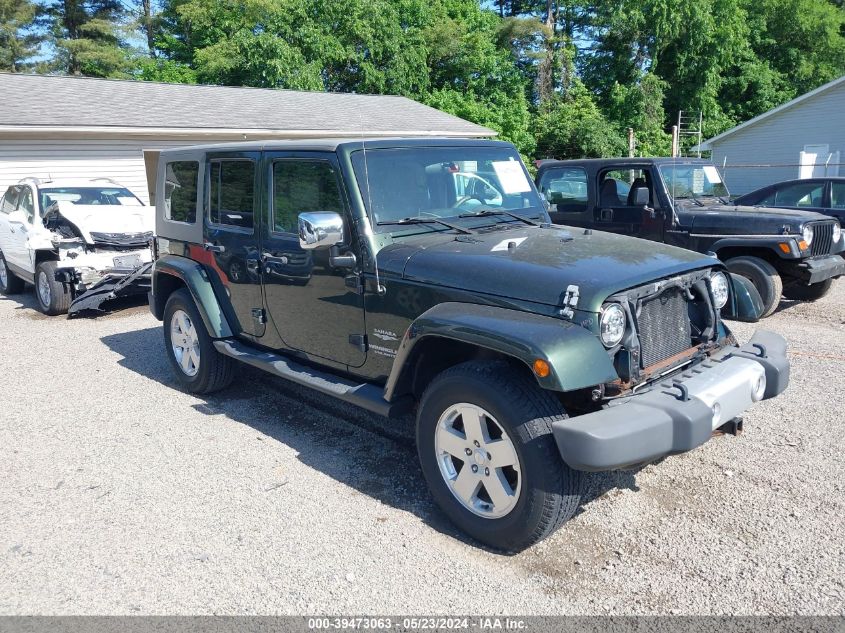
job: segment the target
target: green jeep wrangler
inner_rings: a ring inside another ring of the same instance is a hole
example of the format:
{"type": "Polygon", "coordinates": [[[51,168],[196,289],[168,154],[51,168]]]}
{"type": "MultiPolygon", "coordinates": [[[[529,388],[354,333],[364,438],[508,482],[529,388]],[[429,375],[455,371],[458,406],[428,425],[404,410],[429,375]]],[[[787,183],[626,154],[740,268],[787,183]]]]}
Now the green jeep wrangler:
{"type": "Polygon", "coordinates": [[[422,470],[435,500],[453,522],[481,543],[515,552],[543,539],[574,514],[581,500],[586,472],[631,467],[702,445],[718,430],[736,430],[746,409],[785,390],[790,375],[784,339],[760,330],[746,346],[738,346],[723,318],[754,320],[761,313],[761,298],[747,280],[727,273],[718,259],[675,247],[597,231],[554,226],[515,148],[506,142],[447,139],[376,139],[249,143],[175,149],[161,153],[157,170],[157,231],[151,310],[164,324],[165,347],[178,382],[191,393],[210,393],[229,385],[240,361],[391,418],[416,411],[416,437],[422,470]]]}

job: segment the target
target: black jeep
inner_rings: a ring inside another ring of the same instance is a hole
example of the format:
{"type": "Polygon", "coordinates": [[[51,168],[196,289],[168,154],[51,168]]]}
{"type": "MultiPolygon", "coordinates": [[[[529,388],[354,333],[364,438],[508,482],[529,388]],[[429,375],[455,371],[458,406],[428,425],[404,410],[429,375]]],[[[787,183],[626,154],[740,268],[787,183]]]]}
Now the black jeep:
{"type": "Polygon", "coordinates": [[[550,207],[551,219],[557,224],[598,229],[675,245],[705,253],[714,252],[730,270],[751,280],[764,301],[763,316],[769,316],[776,308],[782,295],[789,299],[816,301],[827,293],[834,278],[845,274],[845,260],[837,256],[845,247],[839,224],[835,219],[815,213],[777,208],[761,208],[733,205],[718,169],[706,160],[684,158],[615,158],[565,161],[543,161],[538,170],[537,185],[550,207]]]}
{"type": "Polygon", "coordinates": [[[192,393],[208,393],[227,386],[241,361],[385,416],[402,416],[415,410],[419,458],[433,497],[454,522],[477,539],[498,548],[517,551],[547,536],[575,512],[581,500],[585,472],[627,467],[698,447],[719,428],[736,429],[739,416],[755,402],[782,393],[790,377],[783,338],[761,331],[740,348],[721,317],[755,319],[763,306],[749,282],[726,272],[719,260],[690,251],[610,234],[551,226],[545,207],[514,147],[504,142],[439,139],[391,140],[252,143],[171,150],[161,153],[157,184],[157,247],[150,309],[164,324],[165,346],[177,380],[192,393]]]}

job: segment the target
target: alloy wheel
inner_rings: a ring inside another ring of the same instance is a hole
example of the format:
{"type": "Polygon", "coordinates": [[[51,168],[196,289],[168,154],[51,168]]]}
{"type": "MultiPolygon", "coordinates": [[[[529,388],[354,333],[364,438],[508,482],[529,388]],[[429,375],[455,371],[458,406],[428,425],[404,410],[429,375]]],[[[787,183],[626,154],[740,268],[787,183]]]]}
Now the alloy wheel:
{"type": "Polygon", "coordinates": [[[51,290],[49,281],[45,272],[41,271],[38,276],[37,283],[37,291],[41,304],[45,309],[49,309],[51,302],[51,290]]]}
{"type": "Polygon", "coordinates": [[[176,310],[171,317],[170,330],[170,338],[173,354],[182,372],[189,377],[193,377],[198,373],[200,364],[200,353],[199,340],[196,328],[188,314],[182,310],[176,310]]]}
{"type": "Polygon", "coordinates": [[[491,414],[479,406],[467,403],[458,403],[446,410],[439,419],[435,433],[435,451],[440,473],[452,494],[467,510],[481,517],[493,519],[500,518],[512,511],[519,499],[522,481],[520,463],[514,445],[503,428],[491,414]]]}

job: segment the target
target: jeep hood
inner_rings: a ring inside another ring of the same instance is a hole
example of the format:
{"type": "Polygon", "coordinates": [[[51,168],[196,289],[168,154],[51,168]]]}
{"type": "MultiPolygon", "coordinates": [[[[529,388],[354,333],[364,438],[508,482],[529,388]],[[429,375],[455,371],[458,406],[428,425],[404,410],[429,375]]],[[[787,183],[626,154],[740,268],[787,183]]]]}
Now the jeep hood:
{"type": "Polygon", "coordinates": [[[763,235],[782,234],[784,226],[789,227],[789,233],[800,233],[805,222],[830,220],[829,217],[814,212],[777,208],[715,204],[700,207],[691,201],[684,200],[676,209],[681,225],[687,227],[696,233],[713,233],[721,235],[733,235],[744,234],[763,235]]]}
{"type": "Polygon", "coordinates": [[[378,254],[379,270],[416,282],[464,290],[470,292],[559,306],[569,285],[577,285],[580,295],[578,310],[597,312],[605,299],[613,293],[658,279],[717,264],[717,260],[695,252],[639,239],[596,231],[588,233],[581,229],[554,226],[501,230],[457,236],[443,233],[404,238],[382,249],[378,254]]]}
{"type": "Polygon", "coordinates": [[[139,234],[153,232],[155,224],[155,207],[136,205],[76,205],[66,201],[60,201],[58,205],[58,212],[78,229],[85,241],[90,244],[95,243],[90,233],[95,232],[113,234],[139,234]]]}

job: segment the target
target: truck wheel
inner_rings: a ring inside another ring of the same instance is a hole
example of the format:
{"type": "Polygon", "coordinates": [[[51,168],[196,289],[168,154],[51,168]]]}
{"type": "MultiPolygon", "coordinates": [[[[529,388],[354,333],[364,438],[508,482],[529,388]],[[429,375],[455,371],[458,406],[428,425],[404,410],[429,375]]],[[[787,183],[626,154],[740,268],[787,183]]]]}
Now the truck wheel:
{"type": "Polygon", "coordinates": [[[35,292],[39,309],[45,314],[51,316],[67,313],[71,299],[71,295],[66,285],[56,280],[55,276],[57,265],[56,261],[46,261],[37,265],[35,273],[35,292]]]}
{"type": "Polygon", "coordinates": [[[8,266],[2,252],[0,252],[0,293],[7,295],[13,295],[22,292],[25,284],[20,278],[16,277],[8,267],[8,266]]]}
{"type": "Polygon", "coordinates": [[[234,376],[235,360],[221,354],[216,350],[190,294],[186,289],[180,289],[171,294],[166,304],[163,316],[165,348],[177,380],[189,392],[199,394],[207,394],[223,389],[231,383],[234,376]]]}
{"type": "Polygon", "coordinates": [[[539,387],[532,378],[503,361],[478,362],[472,361],[448,369],[434,379],[424,393],[417,416],[417,446],[423,473],[435,501],[456,525],[477,540],[499,550],[519,551],[547,537],[574,514],[580,503],[584,484],[582,474],[569,468],[562,460],[551,430],[552,421],[567,417],[557,400],[539,387]]]}
{"type": "Polygon", "coordinates": [[[783,285],[781,277],[775,268],[768,262],[760,258],[751,256],[741,256],[727,260],[725,264],[729,271],[749,279],[758,291],[763,301],[764,311],[760,318],[764,318],[772,314],[777,307],[783,293],[783,285]]]}
{"type": "Polygon", "coordinates": [[[785,287],[783,293],[786,298],[791,300],[806,301],[815,301],[825,296],[829,291],[832,286],[833,279],[829,279],[812,285],[796,284],[785,287]]]}

